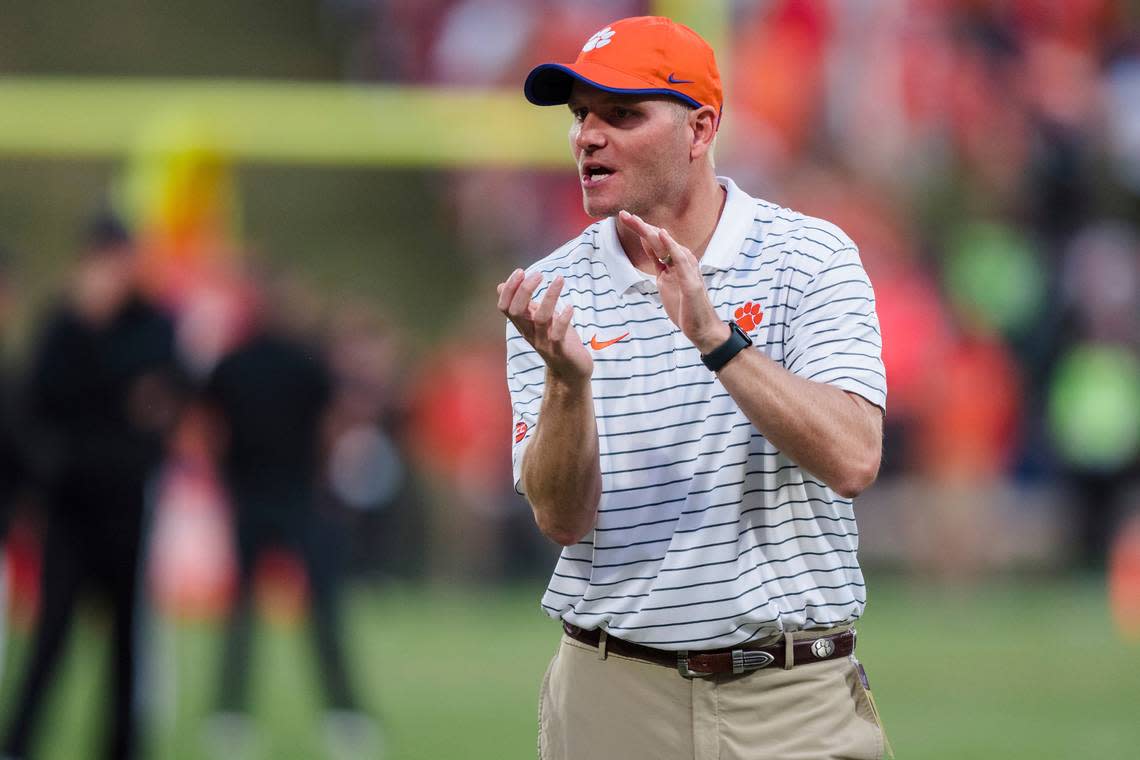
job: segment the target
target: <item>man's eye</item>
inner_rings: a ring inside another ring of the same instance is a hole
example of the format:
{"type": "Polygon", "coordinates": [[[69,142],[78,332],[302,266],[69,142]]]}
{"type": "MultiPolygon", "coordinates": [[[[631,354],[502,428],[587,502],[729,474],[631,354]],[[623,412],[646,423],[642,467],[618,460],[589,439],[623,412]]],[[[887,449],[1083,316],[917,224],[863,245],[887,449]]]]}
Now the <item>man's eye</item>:
{"type": "Polygon", "coordinates": [[[584,120],[587,113],[586,109],[582,108],[577,109],[573,109],[572,113],[575,119],[580,122],[584,120]]]}
{"type": "Polygon", "coordinates": [[[626,119],[634,116],[634,112],[632,110],[624,108],[617,108],[614,112],[615,117],[619,119],[626,119]]]}

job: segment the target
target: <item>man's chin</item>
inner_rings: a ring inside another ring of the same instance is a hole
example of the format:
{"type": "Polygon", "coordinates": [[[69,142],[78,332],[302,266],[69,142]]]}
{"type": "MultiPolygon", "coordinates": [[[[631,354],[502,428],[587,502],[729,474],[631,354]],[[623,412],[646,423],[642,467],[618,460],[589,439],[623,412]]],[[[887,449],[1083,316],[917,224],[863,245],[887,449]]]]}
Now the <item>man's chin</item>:
{"type": "Polygon", "coordinates": [[[589,217],[597,219],[602,219],[614,216],[624,207],[619,204],[611,202],[603,202],[598,199],[592,199],[588,196],[584,194],[583,201],[583,207],[584,211],[589,217]]]}

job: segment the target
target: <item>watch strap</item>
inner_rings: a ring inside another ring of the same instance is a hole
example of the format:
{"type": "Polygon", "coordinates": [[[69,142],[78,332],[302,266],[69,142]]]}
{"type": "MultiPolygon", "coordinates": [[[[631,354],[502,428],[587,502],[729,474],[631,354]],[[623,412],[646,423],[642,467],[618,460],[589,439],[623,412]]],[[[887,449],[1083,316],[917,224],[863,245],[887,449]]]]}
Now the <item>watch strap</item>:
{"type": "Polygon", "coordinates": [[[733,358],[741,351],[754,343],[744,330],[734,321],[726,322],[730,328],[730,335],[726,341],[709,353],[701,355],[701,360],[710,371],[718,372],[733,358]]]}

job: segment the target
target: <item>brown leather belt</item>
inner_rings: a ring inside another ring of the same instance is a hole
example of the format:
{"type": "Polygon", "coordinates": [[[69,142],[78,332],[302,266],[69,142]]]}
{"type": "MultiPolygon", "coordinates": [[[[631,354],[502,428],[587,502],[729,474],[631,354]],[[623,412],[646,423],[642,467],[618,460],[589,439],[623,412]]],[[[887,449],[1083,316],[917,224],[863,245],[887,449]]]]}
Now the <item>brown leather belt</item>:
{"type": "MultiPolygon", "coordinates": [[[[743,647],[735,649],[672,651],[657,649],[607,635],[605,652],[677,669],[686,678],[732,673],[740,674],[774,665],[780,669],[785,665],[786,645],[784,641],[763,647],[743,647]]],[[[827,660],[849,656],[855,649],[856,634],[852,628],[830,635],[792,641],[793,665],[827,660]]],[[[597,648],[600,641],[600,629],[583,629],[563,621],[563,629],[570,638],[597,648]]]]}

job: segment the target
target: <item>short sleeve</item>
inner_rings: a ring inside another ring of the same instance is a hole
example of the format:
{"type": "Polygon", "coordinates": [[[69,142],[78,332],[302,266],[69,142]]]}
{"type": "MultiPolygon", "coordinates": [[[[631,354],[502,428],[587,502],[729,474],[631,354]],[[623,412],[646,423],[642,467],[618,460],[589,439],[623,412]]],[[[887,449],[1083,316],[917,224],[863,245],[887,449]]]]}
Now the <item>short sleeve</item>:
{"type": "Polygon", "coordinates": [[[534,434],[542,401],[545,378],[545,365],[542,359],[509,321],[506,330],[507,380],[512,409],[512,460],[514,484],[516,492],[523,494],[521,486],[521,469],[523,456],[534,434]]]}
{"type": "Polygon", "coordinates": [[[882,356],[882,342],[873,289],[860,260],[857,249],[852,245],[838,250],[827,260],[808,284],[790,321],[785,364],[791,372],[808,379],[834,385],[861,396],[885,411],[887,388],[882,356]]]}

